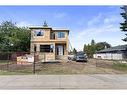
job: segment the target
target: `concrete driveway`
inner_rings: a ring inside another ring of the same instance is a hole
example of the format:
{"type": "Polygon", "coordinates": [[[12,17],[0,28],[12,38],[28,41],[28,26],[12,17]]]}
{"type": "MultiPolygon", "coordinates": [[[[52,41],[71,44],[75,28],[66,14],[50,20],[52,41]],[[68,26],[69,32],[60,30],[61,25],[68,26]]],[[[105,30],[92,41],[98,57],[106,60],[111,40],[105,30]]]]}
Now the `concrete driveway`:
{"type": "Polygon", "coordinates": [[[16,75],[0,76],[0,89],[127,89],[127,74],[120,75],[116,75],[106,74],[105,75],[99,74],[94,74],[92,75],[16,75]]]}

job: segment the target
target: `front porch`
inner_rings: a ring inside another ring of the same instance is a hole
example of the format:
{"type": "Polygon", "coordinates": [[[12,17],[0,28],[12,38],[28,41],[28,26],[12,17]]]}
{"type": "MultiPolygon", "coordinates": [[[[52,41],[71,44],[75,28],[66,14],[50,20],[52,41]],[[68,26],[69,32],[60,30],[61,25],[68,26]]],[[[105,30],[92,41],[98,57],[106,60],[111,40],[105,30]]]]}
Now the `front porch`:
{"type": "Polygon", "coordinates": [[[55,59],[58,60],[67,60],[68,51],[66,42],[65,44],[61,43],[63,44],[58,43],[56,44],[55,45],[55,59]]]}
{"type": "Polygon", "coordinates": [[[33,47],[34,53],[35,51],[38,56],[39,61],[44,62],[48,61],[63,60],[67,60],[68,51],[67,47],[68,49],[67,43],[62,43],[58,42],[60,43],[55,43],[51,42],[53,43],[39,43],[33,44],[33,47]]]}

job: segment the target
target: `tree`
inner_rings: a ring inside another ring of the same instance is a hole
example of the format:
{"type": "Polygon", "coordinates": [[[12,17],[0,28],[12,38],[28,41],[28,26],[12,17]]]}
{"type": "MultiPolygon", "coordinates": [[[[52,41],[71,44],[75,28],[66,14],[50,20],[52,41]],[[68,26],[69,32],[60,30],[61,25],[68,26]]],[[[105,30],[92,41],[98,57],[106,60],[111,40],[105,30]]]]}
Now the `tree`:
{"type": "Polygon", "coordinates": [[[77,51],[74,47],[73,52],[74,55],[75,53],[76,55],[77,51]]]}
{"type": "Polygon", "coordinates": [[[91,43],[91,57],[96,51],[96,44],[94,40],[92,38],[91,43]]]}
{"type": "MultiPolygon", "coordinates": [[[[121,31],[126,32],[127,32],[127,6],[124,6],[120,8],[123,9],[123,12],[119,14],[123,17],[124,20],[121,24],[120,22],[121,28],[120,26],[121,31]]],[[[124,41],[127,41],[127,37],[123,38],[125,39],[121,39],[124,41]]],[[[126,36],[127,36],[127,34],[125,34],[126,36]]]]}
{"type": "Polygon", "coordinates": [[[95,45],[95,42],[93,38],[91,41],[91,45],[95,45]]]}
{"type": "Polygon", "coordinates": [[[14,44],[15,41],[16,43],[16,37],[15,39],[16,34],[16,30],[15,32],[16,27],[13,23],[6,21],[7,22],[2,22],[0,26],[0,36],[1,34],[0,39],[0,44],[1,48],[0,46],[1,50],[5,50],[10,51],[12,47],[14,44]]]}
{"type": "Polygon", "coordinates": [[[19,31],[18,35],[17,35],[20,40],[20,43],[19,41],[18,46],[20,46],[19,51],[30,51],[30,30],[28,30],[28,29],[24,27],[25,28],[19,28],[19,29],[18,33],[19,31]]]}
{"type": "Polygon", "coordinates": [[[112,46],[106,42],[98,42],[96,45],[96,49],[97,51],[102,50],[106,48],[110,48],[112,46]]]}
{"type": "Polygon", "coordinates": [[[30,45],[30,31],[26,28],[20,28],[15,25],[17,24],[10,21],[4,21],[6,22],[2,22],[0,26],[0,51],[7,51],[5,52],[9,51],[13,51],[11,52],[16,51],[29,51],[30,45]]]}
{"type": "Polygon", "coordinates": [[[95,51],[95,45],[93,45],[87,44],[89,45],[84,45],[83,51],[86,53],[89,58],[92,58],[94,53],[95,53],[96,49],[95,51]]]}
{"type": "Polygon", "coordinates": [[[87,45],[85,44],[84,43],[83,51],[86,52],[87,45]]]}
{"type": "Polygon", "coordinates": [[[106,42],[101,42],[97,43],[96,44],[94,40],[91,40],[91,44],[86,45],[85,43],[83,49],[83,50],[87,55],[90,59],[91,58],[93,57],[93,54],[95,54],[97,50],[98,51],[106,48],[110,48],[112,46],[106,42]]]}
{"type": "Polygon", "coordinates": [[[90,59],[92,57],[92,53],[93,51],[91,45],[88,44],[87,48],[86,49],[86,53],[90,59]]]}

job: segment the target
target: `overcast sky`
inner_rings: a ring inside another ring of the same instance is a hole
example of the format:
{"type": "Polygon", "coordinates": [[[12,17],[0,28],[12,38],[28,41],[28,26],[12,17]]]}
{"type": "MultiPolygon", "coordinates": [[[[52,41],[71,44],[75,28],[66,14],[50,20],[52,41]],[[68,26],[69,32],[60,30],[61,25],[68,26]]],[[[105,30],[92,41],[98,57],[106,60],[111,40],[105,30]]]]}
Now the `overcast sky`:
{"type": "Polygon", "coordinates": [[[127,44],[121,40],[121,39],[125,37],[124,33],[121,32],[119,28],[120,27],[119,23],[123,20],[120,15],[120,11],[121,13],[122,11],[120,8],[120,6],[0,6],[0,22],[8,20],[10,20],[17,23],[18,26],[40,26],[44,24],[42,23],[46,20],[49,26],[56,29],[57,28],[65,28],[70,30],[70,34],[69,37],[72,47],[78,49],[76,50],[81,50],[83,49],[83,45],[86,44],[90,43],[93,38],[96,42],[101,42],[105,41],[109,43],[113,46],[125,44],[127,44]]]}

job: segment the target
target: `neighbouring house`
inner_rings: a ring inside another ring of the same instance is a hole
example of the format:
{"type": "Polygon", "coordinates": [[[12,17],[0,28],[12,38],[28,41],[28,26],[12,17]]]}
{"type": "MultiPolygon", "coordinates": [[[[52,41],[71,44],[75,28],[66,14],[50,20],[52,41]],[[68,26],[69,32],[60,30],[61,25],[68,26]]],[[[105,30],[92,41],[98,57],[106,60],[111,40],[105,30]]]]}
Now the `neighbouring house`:
{"type": "Polygon", "coordinates": [[[127,45],[121,45],[117,46],[109,48],[102,50],[96,52],[93,56],[93,58],[104,59],[109,59],[118,60],[127,59],[127,45]]]}
{"type": "Polygon", "coordinates": [[[33,53],[31,52],[36,52],[36,54],[38,54],[39,59],[43,61],[47,61],[60,60],[66,60],[67,58],[69,49],[68,44],[68,40],[69,30],[67,29],[52,29],[50,26],[49,28],[47,24],[45,21],[43,26],[37,26],[29,27],[29,28],[31,31],[31,45],[30,52],[33,53]]]}

